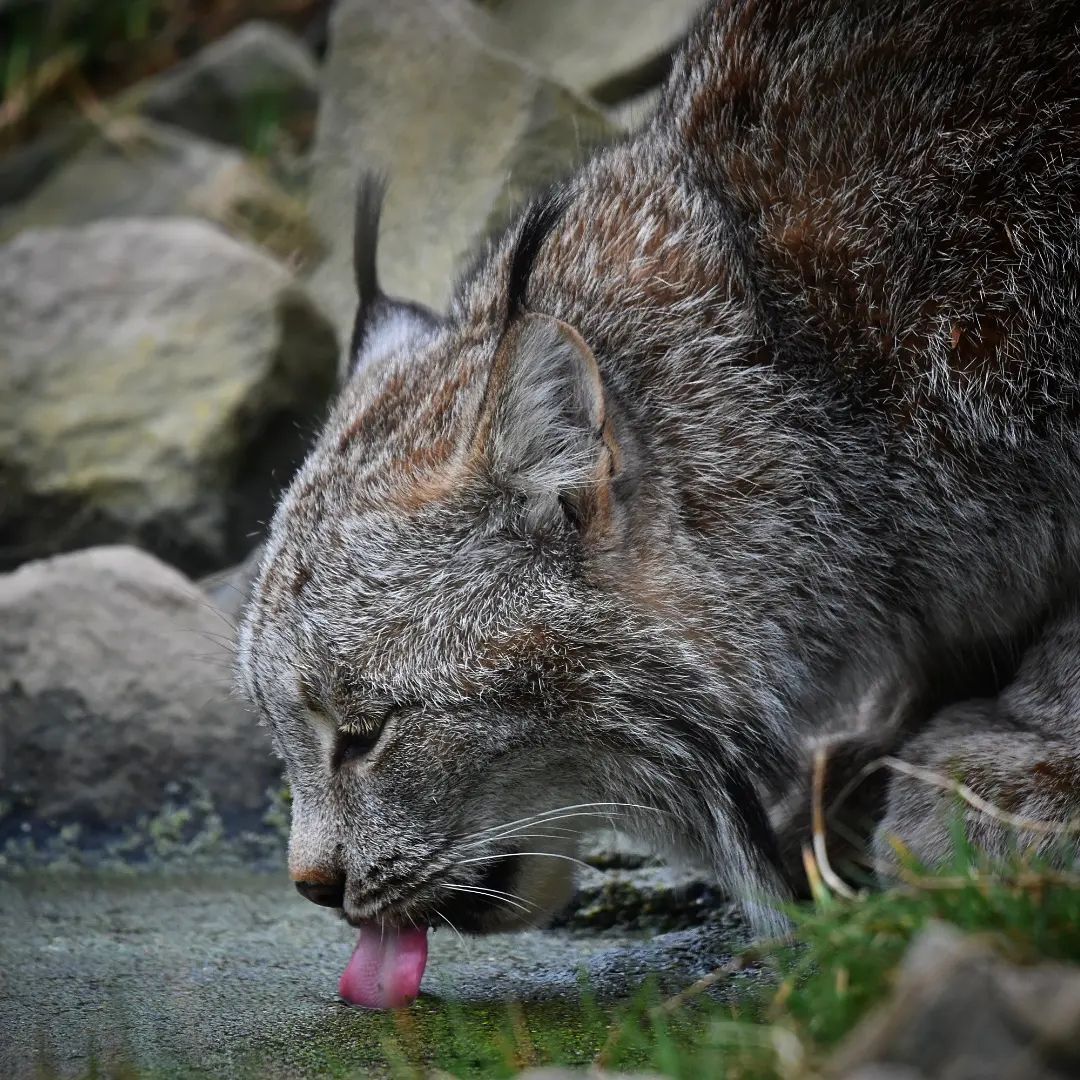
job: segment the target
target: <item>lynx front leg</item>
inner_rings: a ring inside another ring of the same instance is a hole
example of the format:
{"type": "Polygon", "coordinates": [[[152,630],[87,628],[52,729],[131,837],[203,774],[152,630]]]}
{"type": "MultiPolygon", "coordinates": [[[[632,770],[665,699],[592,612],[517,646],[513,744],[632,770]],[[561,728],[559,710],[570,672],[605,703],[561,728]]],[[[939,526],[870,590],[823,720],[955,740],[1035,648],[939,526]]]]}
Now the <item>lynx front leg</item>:
{"type": "Polygon", "coordinates": [[[971,702],[945,710],[928,730],[904,748],[899,761],[913,767],[911,773],[897,772],[889,780],[884,817],[875,832],[873,851],[879,869],[895,865],[897,840],[923,864],[931,866],[948,862],[955,850],[954,830],[958,814],[970,844],[993,857],[1004,857],[1015,851],[1037,852],[1057,863],[1074,864],[1080,851],[1080,758],[1075,747],[1014,727],[992,732],[994,702],[971,702]],[[958,784],[973,796],[973,806],[957,793],[958,784]]]}

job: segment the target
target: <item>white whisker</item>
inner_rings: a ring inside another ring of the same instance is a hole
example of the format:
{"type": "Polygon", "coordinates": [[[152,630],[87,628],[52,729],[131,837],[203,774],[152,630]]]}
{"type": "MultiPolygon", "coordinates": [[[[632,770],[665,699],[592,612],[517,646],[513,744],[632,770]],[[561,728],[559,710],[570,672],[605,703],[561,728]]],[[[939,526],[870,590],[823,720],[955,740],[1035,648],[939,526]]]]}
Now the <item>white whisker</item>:
{"type": "Polygon", "coordinates": [[[492,826],[462,837],[462,841],[469,841],[493,838],[518,827],[525,828],[535,824],[542,824],[579,817],[601,816],[610,819],[619,812],[617,808],[648,811],[656,813],[667,813],[659,808],[642,804],[618,802],[575,804],[554,808],[508,822],[492,826]]]}
{"type": "Polygon", "coordinates": [[[497,901],[519,909],[527,914],[530,914],[530,906],[526,906],[526,903],[520,903],[506,895],[496,890],[491,890],[475,887],[444,883],[441,887],[443,888],[475,895],[497,901]]]}
{"type": "Polygon", "coordinates": [[[459,940],[464,945],[464,937],[459,929],[442,911],[437,908],[433,908],[434,913],[440,918],[452,929],[459,939],[459,940]]]}
{"type": "Polygon", "coordinates": [[[575,830],[564,829],[556,833],[521,832],[517,831],[501,834],[497,836],[472,841],[458,846],[463,850],[467,850],[493,843],[500,840],[512,839],[526,839],[537,838],[557,840],[569,840],[577,837],[581,834],[575,830]]]}
{"type": "Polygon", "coordinates": [[[522,824],[530,824],[554,815],[560,815],[565,811],[584,811],[592,809],[609,808],[613,807],[648,810],[659,813],[667,812],[656,807],[633,803],[613,802],[595,802],[565,805],[538,812],[503,824],[496,825],[462,838],[467,839],[495,830],[499,830],[522,824]]]}
{"type": "Polygon", "coordinates": [[[461,891],[481,892],[496,896],[508,898],[526,904],[533,906],[531,902],[519,894],[513,892],[495,889],[485,886],[477,886],[458,883],[449,883],[444,886],[461,891]]]}
{"type": "Polygon", "coordinates": [[[491,861],[496,859],[511,858],[521,856],[546,856],[572,862],[587,869],[593,869],[588,864],[577,858],[559,853],[543,851],[539,852],[522,852],[500,853],[461,860],[460,865],[464,865],[472,863],[491,861]]]}
{"type": "MultiPolygon", "coordinates": [[[[568,813],[553,817],[548,817],[526,822],[512,827],[501,827],[498,831],[494,829],[485,834],[479,834],[474,838],[468,838],[467,843],[460,845],[464,847],[471,846],[518,835],[524,830],[537,826],[548,826],[558,822],[582,818],[592,821],[601,815],[591,811],[584,811],[573,813],[568,813]]],[[[581,827],[570,831],[579,834],[583,831],[581,827]]],[[[608,815],[602,815],[609,820],[608,815]]]]}

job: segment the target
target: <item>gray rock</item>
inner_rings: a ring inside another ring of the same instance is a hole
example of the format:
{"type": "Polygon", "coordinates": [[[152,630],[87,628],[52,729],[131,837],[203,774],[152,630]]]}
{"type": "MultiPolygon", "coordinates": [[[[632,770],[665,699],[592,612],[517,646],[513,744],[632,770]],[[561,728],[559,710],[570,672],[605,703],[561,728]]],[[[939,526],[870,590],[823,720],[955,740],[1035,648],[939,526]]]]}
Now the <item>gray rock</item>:
{"type": "Polygon", "coordinates": [[[568,912],[560,919],[561,924],[573,927],[599,929],[614,927],[628,929],[675,930],[703,923],[731,908],[714,886],[695,871],[664,866],[647,866],[633,869],[581,870],[576,891],[568,912]]]}
{"type": "Polygon", "coordinates": [[[53,126],[31,141],[8,149],[0,155],[0,207],[24,199],[56,169],[94,134],[96,128],[88,120],[68,115],[57,119],[53,126]]]}
{"type": "Polygon", "coordinates": [[[122,97],[120,107],[136,109],[146,115],[213,140],[251,150],[266,150],[278,134],[284,133],[300,146],[310,141],[319,99],[319,72],[313,56],[303,43],[281,28],[270,23],[250,21],[206,47],[185,62],[137,86],[122,97]]]}
{"type": "Polygon", "coordinates": [[[1080,1075],[1080,967],[1047,962],[1029,968],[1007,961],[987,939],[969,937],[946,925],[931,925],[913,943],[899,973],[892,999],[858,1027],[834,1057],[829,1074],[851,1080],[873,1076],[912,1076],[935,1080],[998,1080],[1023,1076],[1027,1080],[1062,1080],[1080,1075]]]}
{"type": "Polygon", "coordinates": [[[234,236],[257,243],[278,256],[302,265],[318,256],[322,246],[302,204],[285,192],[237,152],[169,127],[131,116],[114,121],[51,174],[26,200],[0,214],[0,242],[30,228],[78,225],[115,217],[195,216],[212,221],[234,236]]]}
{"type": "MultiPolygon", "coordinates": [[[[302,180],[304,168],[300,156],[313,137],[319,92],[319,71],[308,48],[279,26],[251,21],[165,73],[131,87],[107,103],[107,112],[119,121],[138,112],[204,138],[265,156],[278,174],[289,181],[302,180]]],[[[0,155],[0,206],[26,199],[79,149],[99,136],[99,125],[71,109],[60,106],[41,135],[0,155]]]]}
{"type": "Polygon", "coordinates": [[[383,172],[391,180],[379,251],[380,270],[389,291],[442,308],[461,259],[521,194],[570,169],[590,144],[610,137],[615,130],[600,110],[492,48],[498,36],[488,16],[465,0],[341,0],[333,14],[324,93],[316,137],[311,205],[317,223],[332,246],[332,255],[315,277],[316,291],[342,330],[350,324],[355,303],[350,270],[351,216],[358,173],[363,169],[383,172]]]}
{"type": "Polygon", "coordinates": [[[252,546],[250,535],[270,513],[276,492],[302,455],[307,436],[334,388],[337,347],[332,329],[290,273],[267,256],[194,219],[133,220],[65,229],[29,231],[0,248],[0,506],[0,565],[96,543],[137,542],[190,572],[204,573],[243,558],[252,546]]]}
{"type": "Polygon", "coordinates": [[[495,18],[504,44],[556,80],[578,92],[609,104],[636,94],[661,81],[667,71],[670,55],[704,4],[704,0],[619,0],[617,6],[606,0],[499,0],[494,5],[495,18]]]}
{"type": "Polygon", "coordinates": [[[0,579],[0,784],[11,812],[21,821],[78,822],[86,829],[114,829],[138,815],[159,811],[171,791],[203,790],[223,814],[262,809],[267,788],[278,774],[264,733],[229,692],[228,628],[190,581],[149,555],[128,547],[107,547],[31,563],[0,579]]]}

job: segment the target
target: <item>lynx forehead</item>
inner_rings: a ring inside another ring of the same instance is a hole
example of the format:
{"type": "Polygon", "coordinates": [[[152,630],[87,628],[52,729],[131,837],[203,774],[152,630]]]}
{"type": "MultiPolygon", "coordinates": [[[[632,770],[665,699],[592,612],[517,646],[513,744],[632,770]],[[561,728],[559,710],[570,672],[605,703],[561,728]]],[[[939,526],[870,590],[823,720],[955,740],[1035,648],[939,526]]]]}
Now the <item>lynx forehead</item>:
{"type": "MultiPolygon", "coordinates": [[[[358,307],[347,382],[318,442],[278,508],[241,638],[240,681],[271,727],[294,792],[290,871],[308,897],[339,909],[362,933],[341,992],[358,1004],[396,1004],[416,995],[426,956],[426,927],[444,922],[478,932],[541,923],[567,898],[579,833],[599,820],[612,821],[712,870],[763,930],[783,924],[771,903],[797,889],[806,748],[827,738],[836,784],[884,753],[963,772],[976,789],[1065,817],[1078,812],[1077,725],[1066,694],[1037,709],[1038,686],[1072,664],[1071,602],[1080,558],[1077,499],[1080,236],[1080,13],[1073,2],[926,0],[871,6],[843,0],[722,0],[709,6],[676,59],[656,115],[645,127],[530,204],[460,282],[445,315],[384,295],[374,265],[381,187],[361,183],[355,239],[358,307]]],[[[867,846],[884,857],[886,829],[932,860],[946,849],[940,803],[906,774],[857,784],[867,846]]],[[[986,846],[1005,845],[1005,833],[982,820],[970,828],[986,846]]]]}

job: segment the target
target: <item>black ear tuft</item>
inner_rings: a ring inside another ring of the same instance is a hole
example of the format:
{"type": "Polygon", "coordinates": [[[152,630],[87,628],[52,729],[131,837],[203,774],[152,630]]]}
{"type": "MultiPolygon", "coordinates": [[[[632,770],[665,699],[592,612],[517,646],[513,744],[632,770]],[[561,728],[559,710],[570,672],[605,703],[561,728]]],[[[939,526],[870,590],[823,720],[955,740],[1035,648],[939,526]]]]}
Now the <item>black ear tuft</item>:
{"type": "Polygon", "coordinates": [[[509,272],[506,309],[504,315],[504,332],[515,318],[524,312],[526,295],[533,266],[540,249],[565,212],[567,201],[566,193],[556,186],[537,198],[527,208],[518,229],[509,272]]]}
{"type": "Polygon", "coordinates": [[[384,299],[378,280],[377,267],[377,249],[379,226],[387,184],[385,177],[377,174],[361,174],[357,187],[353,242],[353,265],[358,304],[350,346],[349,365],[350,371],[355,366],[367,326],[371,321],[380,300],[384,299]]]}
{"type": "Polygon", "coordinates": [[[377,248],[379,227],[387,186],[386,178],[370,173],[361,175],[357,189],[353,245],[353,264],[358,303],[351,341],[347,370],[350,375],[369,363],[405,346],[411,338],[429,333],[442,325],[436,313],[420,304],[388,297],[380,287],[377,270],[377,248]]]}
{"type": "Polygon", "coordinates": [[[371,303],[381,295],[377,273],[376,258],[379,224],[387,187],[386,177],[376,174],[363,174],[358,182],[354,223],[353,252],[354,278],[361,307],[371,303]]]}

